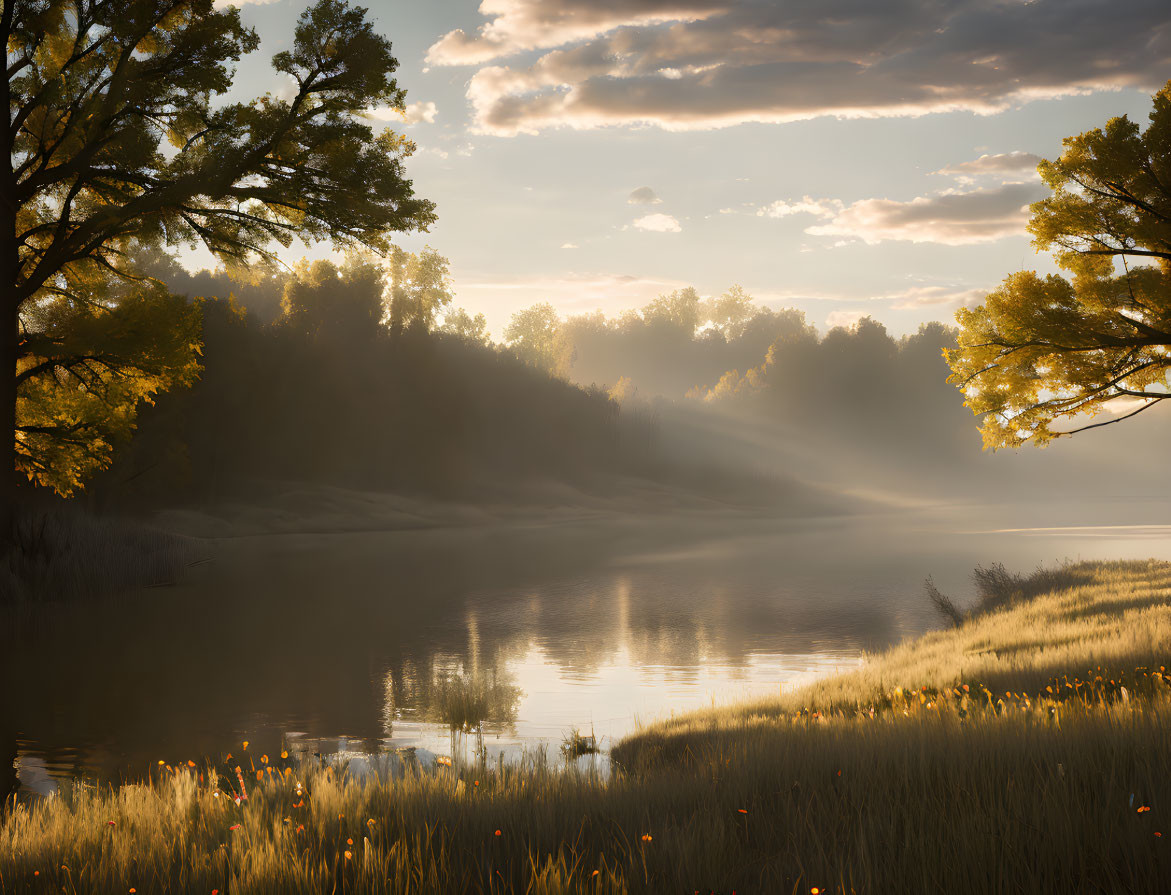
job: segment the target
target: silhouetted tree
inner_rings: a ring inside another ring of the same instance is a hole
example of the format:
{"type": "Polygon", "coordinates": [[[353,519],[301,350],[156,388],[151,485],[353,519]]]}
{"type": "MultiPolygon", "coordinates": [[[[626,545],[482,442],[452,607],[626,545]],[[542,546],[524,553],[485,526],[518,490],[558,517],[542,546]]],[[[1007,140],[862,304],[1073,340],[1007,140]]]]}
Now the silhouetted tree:
{"type": "Polygon", "coordinates": [[[369,257],[351,256],[341,268],[326,259],[310,264],[303,262],[284,286],[281,323],[296,332],[315,338],[326,337],[349,343],[358,342],[372,337],[378,332],[383,311],[384,274],[382,268],[369,257]]]}
{"type": "Polygon", "coordinates": [[[432,205],[415,197],[401,165],[413,146],[390,131],[375,135],[363,113],[373,104],[402,106],[404,95],[391,77],[397,65],[388,41],[376,34],[363,11],[340,0],[319,0],[301,15],[291,48],[272,57],[274,68],[296,84],[289,100],[269,95],[249,103],[212,101],[231,89],[235,62],[260,44],[256,34],[241,24],[238,10],[202,0],[8,0],[0,10],[0,29],[7,47],[7,66],[0,80],[9,114],[0,182],[0,417],[16,437],[0,439],[0,528],[5,528],[15,494],[14,469],[66,491],[77,484],[88,463],[104,463],[108,450],[74,451],[78,439],[109,443],[143,397],[186,380],[196,345],[186,309],[155,288],[131,288],[112,305],[103,284],[109,276],[135,282],[127,254],[135,244],[200,242],[220,257],[240,265],[297,236],[387,249],[389,232],[426,227],[434,218],[432,205]],[[137,384],[129,389],[120,384],[128,374],[137,384]]]}

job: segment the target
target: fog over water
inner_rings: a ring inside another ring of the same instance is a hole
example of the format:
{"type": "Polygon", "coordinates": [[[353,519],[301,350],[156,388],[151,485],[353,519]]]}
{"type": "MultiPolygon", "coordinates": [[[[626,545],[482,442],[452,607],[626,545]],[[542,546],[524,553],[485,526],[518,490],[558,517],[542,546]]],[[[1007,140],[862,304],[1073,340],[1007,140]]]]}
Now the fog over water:
{"type": "Polygon", "coordinates": [[[382,751],[411,746],[441,754],[451,748],[445,727],[428,721],[426,701],[437,673],[491,673],[522,690],[513,719],[485,726],[488,754],[557,743],[574,726],[596,733],[604,748],[642,722],[679,710],[756,696],[859,662],[860,656],[936,624],[921,589],[926,574],[962,602],[972,595],[968,576],[973,566],[997,561],[1021,570],[1070,558],[1171,557],[1160,501],[1128,499],[1087,503],[1079,499],[1014,506],[971,503],[797,519],[742,511],[641,515],[564,514],[432,530],[222,538],[210,543],[215,557],[174,588],[149,590],[108,603],[80,606],[24,626],[3,659],[5,711],[15,722],[22,785],[43,790],[56,778],[138,776],[156,762],[216,757],[245,740],[272,752],[287,738],[314,751],[382,751]]]}

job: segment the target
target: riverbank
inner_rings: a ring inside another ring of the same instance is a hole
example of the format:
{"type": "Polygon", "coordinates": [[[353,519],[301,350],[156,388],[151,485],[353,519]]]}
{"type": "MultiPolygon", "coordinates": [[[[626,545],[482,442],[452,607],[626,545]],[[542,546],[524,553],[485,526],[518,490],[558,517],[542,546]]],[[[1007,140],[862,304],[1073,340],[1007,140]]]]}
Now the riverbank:
{"type": "Polygon", "coordinates": [[[248,799],[235,802],[242,785],[168,755],[155,783],[103,791],[84,788],[17,809],[0,830],[0,891],[219,892],[539,892],[1084,891],[1158,892],[1171,871],[1164,812],[1171,810],[1171,781],[1165,771],[1165,744],[1171,728],[1171,692],[1160,669],[1171,653],[1171,564],[1151,562],[1073,565],[1050,591],[876,655],[864,668],[772,701],[667,719],[622,742],[613,757],[625,769],[607,781],[535,761],[522,768],[426,768],[395,781],[358,780],[322,767],[295,766],[287,776],[249,751],[236,754],[248,799]]]}

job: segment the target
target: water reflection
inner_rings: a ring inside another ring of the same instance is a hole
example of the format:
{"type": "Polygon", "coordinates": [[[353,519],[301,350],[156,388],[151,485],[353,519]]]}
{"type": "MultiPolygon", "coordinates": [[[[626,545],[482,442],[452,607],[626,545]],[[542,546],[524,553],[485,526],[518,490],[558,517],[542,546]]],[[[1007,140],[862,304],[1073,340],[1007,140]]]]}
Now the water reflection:
{"type": "Polygon", "coordinates": [[[17,746],[24,784],[77,775],[113,779],[139,775],[160,758],[175,761],[214,756],[246,738],[271,753],[290,737],[319,750],[379,751],[408,746],[443,754],[451,749],[451,722],[477,731],[476,746],[493,755],[528,744],[559,744],[571,728],[594,732],[603,749],[644,719],[759,694],[856,662],[860,654],[926,628],[933,621],[920,584],[930,573],[946,592],[964,594],[972,566],[996,560],[1022,570],[1065,556],[1169,556],[1167,541],[1140,529],[1129,539],[1114,531],[1097,538],[993,530],[1037,526],[1038,519],[975,518],[968,512],[799,523],[773,521],[582,523],[501,529],[258,539],[220,543],[217,560],[177,588],[151,591],[100,605],[64,607],[20,623],[6,618],[0,653],[0,752],[17,746]]]}

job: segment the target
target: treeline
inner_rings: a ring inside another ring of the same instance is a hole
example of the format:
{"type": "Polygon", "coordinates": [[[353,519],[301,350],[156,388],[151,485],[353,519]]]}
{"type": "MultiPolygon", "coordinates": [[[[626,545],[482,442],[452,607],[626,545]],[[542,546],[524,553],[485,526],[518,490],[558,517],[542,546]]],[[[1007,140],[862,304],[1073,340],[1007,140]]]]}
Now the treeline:
{"type": "Polygon", "coordinates": [[[113,464],[89,488],[99,502],[149,504],[214,500],[237,495],[259,480],[311,481],[351,487],[453,495],[508,487],[519,479],[551,479],[585,483],[602,474],[645,470],[654,441],[653,420],[635,414],[623,419],[619,406],[602,391],[577,388],[485,343],[483,319],[451,311],[445,260],[435,254],[398,252],[387,265],[356,257],[339,266],[324,260],[240,286],[224,274],[185,275],[159,256],[142,265],[174,291],[198,290],[203,322],[202,373],[193,387],[166,392],[140,413],[135,436],[115,452],[113,464]],[[463,324],[463,334],[439,322],[440,314],[463,324]]]}
{"type": "Polygon", "coordinates": [[[506,344],[521,358],[580,384],[613,386],[625,378],[645,396],[681,397],[717,382],[726,371],[759,364],[773,343],[790,337],[815,337],[815,331],[800,311],[789,309],[775,311],[759,306],[738,284],[716,298],[704,299],[691,286],[659,297],[644,307],[610,319],[600,312],[561,319],[551,305],[544,302],[515,314],[505,333],[506,344]]]}

